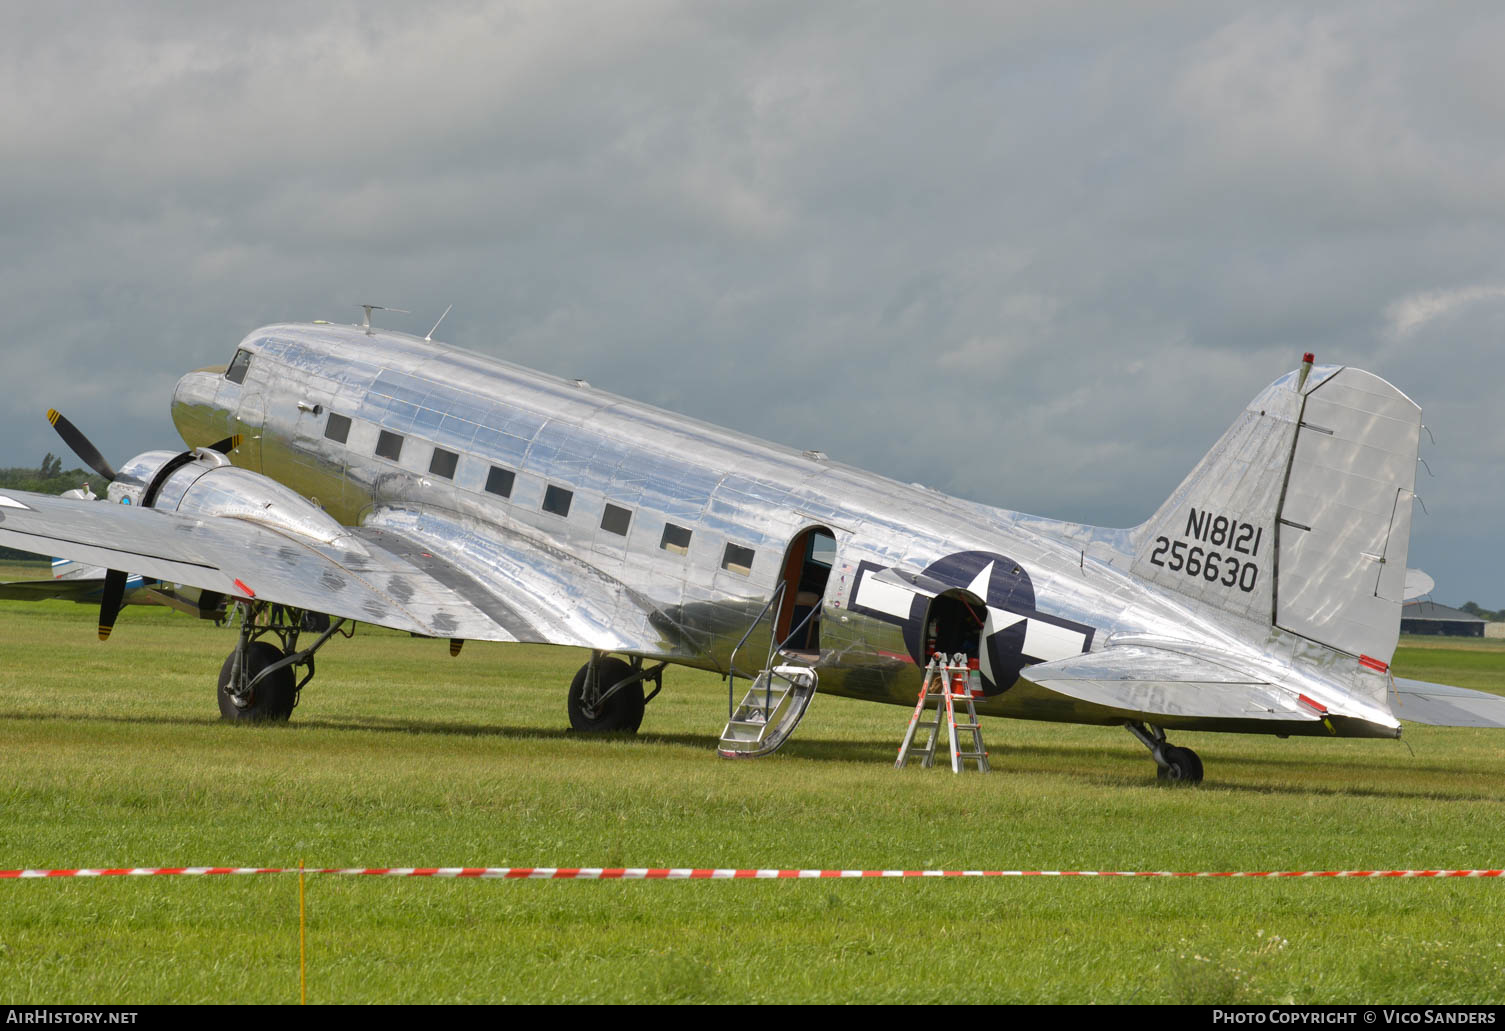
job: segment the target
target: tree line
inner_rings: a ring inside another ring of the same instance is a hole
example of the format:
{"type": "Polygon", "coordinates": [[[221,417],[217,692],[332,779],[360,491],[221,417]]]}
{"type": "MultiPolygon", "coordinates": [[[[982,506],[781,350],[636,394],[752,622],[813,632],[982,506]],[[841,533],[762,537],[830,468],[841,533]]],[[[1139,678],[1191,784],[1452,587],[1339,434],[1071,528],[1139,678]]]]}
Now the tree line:
{"type": "Polygon", "coordinates": [[[1458,608],[1463,611],[1489,622],[1505,621],[1505,610],[1493,611],[1485,609],[1472,601],[1468,601],[1458,608]]]}

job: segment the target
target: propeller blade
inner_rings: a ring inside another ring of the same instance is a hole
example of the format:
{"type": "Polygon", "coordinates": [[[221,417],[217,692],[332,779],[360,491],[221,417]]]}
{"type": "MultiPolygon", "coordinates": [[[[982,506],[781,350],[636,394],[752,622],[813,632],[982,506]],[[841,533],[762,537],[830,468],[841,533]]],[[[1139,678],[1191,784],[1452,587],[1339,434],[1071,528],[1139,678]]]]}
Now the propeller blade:
{"type": "Polygon", "coordinates": [[[228,455],[232,451],[236,449],[240,446],[242,439],[242,435],[236,434],[210,445],[209,449],[228,455]]]}
{"type": "Polygon", "coordinates": [[[119,478],[116,472],[81,431],[55,409],[49,409],[47,416],[48,420],[65,442],[84,463],[107,480],[112,482],[119,478]]]}
{"type": "Polygon", "coordinates": [[[108,640],[122,604],[127,575],[124,571],[111,569],[107,572],[101,600],[98,633],[100,641],[108,640]]]}

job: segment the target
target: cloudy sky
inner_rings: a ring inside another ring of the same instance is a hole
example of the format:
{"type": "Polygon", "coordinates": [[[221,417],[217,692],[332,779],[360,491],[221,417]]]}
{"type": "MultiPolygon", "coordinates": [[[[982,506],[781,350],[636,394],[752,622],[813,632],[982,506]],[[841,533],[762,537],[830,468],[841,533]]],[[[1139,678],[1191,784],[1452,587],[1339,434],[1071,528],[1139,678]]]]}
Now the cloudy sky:
{"type": "Polygon", "coordinates": [[[361,301],[413,309],[386,324],[421,334],[453,303],[439,339],[1007,508],[1109,525],[1137,524],[1156,507],[1253,395],[1307,352],[1385,375],[1420,403],[1437,444],[1426,440],[1412,562],[1437,577],[1437,601],[1505,606],[1505,435],[1501,388],[1505,357],[1505,9],[1496,4],[1067,3],[613,2],[316,4],[8,4],[0,13],[0,348],[0,465],[32,464],[60,446],[42,412],[60,407],[115,459],[176,442],[166,404],[181,371],[226,361],[239,338],[263,322],[320,318],[355,322],[361,301]]]}

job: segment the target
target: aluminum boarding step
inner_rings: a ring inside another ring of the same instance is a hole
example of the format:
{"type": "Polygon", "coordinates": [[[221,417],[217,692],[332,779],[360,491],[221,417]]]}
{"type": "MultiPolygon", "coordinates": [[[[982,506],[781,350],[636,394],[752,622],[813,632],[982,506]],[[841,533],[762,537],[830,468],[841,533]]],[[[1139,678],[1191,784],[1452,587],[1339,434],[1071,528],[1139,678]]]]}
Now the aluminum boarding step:
{"type": "Polygon", "coordinates": [[[720,740],[717,753],[724,758],[753,758],[771,754],[785,742],[804,716],[816,691],[817,676],[814,670],[804,666],[776,666],[759,674],[727,723],[720,740]]]}

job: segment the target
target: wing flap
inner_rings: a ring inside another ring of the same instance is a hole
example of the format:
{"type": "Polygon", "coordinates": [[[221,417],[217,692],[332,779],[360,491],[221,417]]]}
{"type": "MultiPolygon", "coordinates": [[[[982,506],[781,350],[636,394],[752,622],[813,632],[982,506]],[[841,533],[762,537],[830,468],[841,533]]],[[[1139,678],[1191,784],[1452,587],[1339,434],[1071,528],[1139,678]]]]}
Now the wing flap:
{"type": "Polygon", "coordinates": [[[1123,645],[1027,667],[1022,675],[1030,682],[1065,696],[1104,707],[1152,716],[1223,719],[1318,720],[1318,712],[1300,704],[1296,697],[1267,680],[1197,657],[1151,647],[1123,645]]]}

